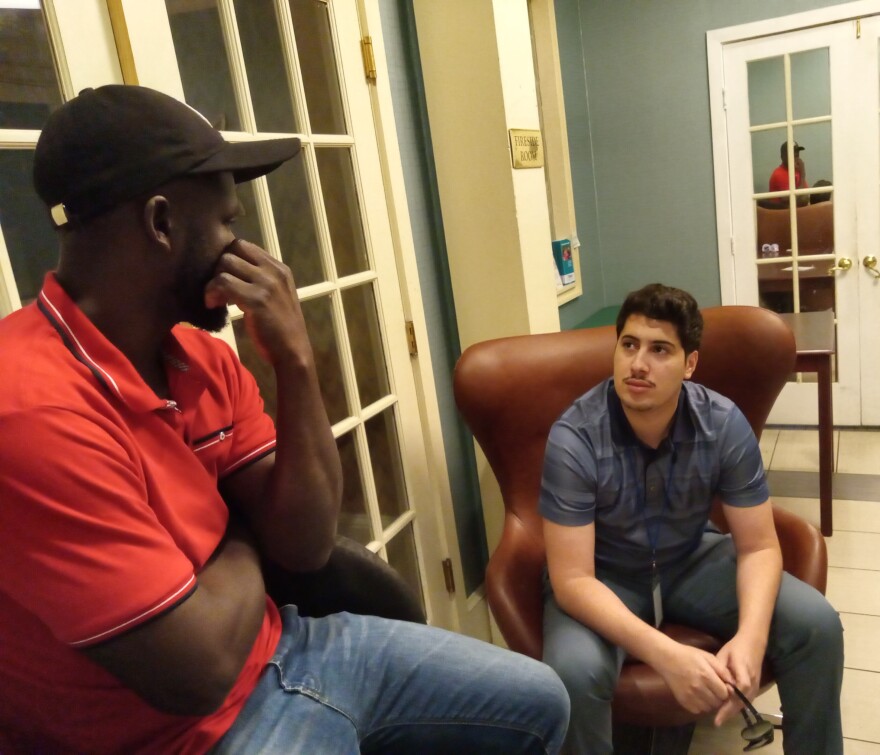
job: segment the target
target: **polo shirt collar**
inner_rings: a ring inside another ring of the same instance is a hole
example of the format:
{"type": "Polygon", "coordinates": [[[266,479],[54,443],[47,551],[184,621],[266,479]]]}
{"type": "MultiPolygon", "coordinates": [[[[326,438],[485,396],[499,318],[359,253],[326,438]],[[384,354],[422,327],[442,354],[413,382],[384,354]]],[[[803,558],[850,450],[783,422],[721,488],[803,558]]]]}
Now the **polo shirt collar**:
{"type": "MultiPolygon", "coordinates": [[[[88,318],[60,285],[54,273],[50,272],[45,277],[36,305],[58,334],[64,345],[78,361],[85,365],[104,390],[135,412],[149,412],[174,406],[167,400],[159,397],[145,382],[129,360],[88,318]]],[[[204,387],[205,367],[187,353],[172,331],[164,344],[166,363],[171,367],[168,371],[169,383],[175,396],[174,385],[181,378],[193,380],[204,387]]],[[[197,386],[189,386],[188,394],[192,395],[192,390],[197,386]]]]}
{"type": "MultiPolygon", "coordinates": [[[[615,390],[613,378],[607,382],[606,397],[610,419],[612,441],[619,446],[630,446],[645,447],[635,434],[624,411],[622,404],[615,390]]],[[[695,439],[696,431],[691,414],[691,409],[686,384],[683,384],[679,395],[677,408],[673,419],[672,430],[664,441],[669,440],[675,445],[695,439]]]]}

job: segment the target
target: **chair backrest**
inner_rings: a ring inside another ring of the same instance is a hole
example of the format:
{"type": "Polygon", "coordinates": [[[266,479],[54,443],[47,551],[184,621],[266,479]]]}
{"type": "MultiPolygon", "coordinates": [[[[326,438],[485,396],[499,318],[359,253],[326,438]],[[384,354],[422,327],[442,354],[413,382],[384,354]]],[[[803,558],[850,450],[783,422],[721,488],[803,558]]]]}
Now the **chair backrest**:
{"type": "MultiPolygon", "coordinates": [[[[485,454],[500,485],[505,507],[505,523],[501,543],[492,555],[487,572],[487,597],[510,648],[540,658],[541,572],[545,560],[541,521],[537,506],[546,441],[553,422],[579,396],[612,374],[612,361],[616,338],[614,325],[597,328],[498,339],[473,345],[462,354],[456,367],[454,385],[457,405],[485,454]]],[[[703,309],[704,333],[694,380],[732,399],[743,412],[759,438],[771,408],[795,364],[795,341],[789,328],[775,313],[755,307],[729,306],[703,309]]]]}
{"type": "MultiPolygon", "coordinates": [[[[828,253],[834,249],[833,202],[827,201],[796,208],[796,220],[798,232],[799,251],[801,255],[828,253]]],[[[766,243],[779,245],[779,254],[784,257],[791,246],[791,225],[789,208],[773,209],[758,207],[756,211],[756,235],[758,250],[766,243]]]]}

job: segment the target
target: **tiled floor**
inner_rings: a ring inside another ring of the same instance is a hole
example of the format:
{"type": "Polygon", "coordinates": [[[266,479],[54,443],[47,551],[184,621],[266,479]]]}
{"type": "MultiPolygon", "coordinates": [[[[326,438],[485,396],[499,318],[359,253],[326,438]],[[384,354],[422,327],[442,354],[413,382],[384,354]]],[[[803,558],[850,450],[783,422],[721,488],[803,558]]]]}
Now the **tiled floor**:
{"type": "MultiPolygon", "coordinates": [[[[880,546],[880,431],[855,430],[835,430],[835,470],[840,473],[859,475],[865,500],[834,500],[834,535],[827,539],[829,566],[827,597],[840,613],[845,631],[845,667],[842,700],[843,725],[846,755],[880,755],[880,717],[876,714],[880,701],[880,546]]],[[[765,465],[770,472],[818,472],[818,440],[816,431],[769,427],[762,436],[761,447],[765,465]]],[[[731,755],[742,751],[744,743],[739,734],[743,724],[741,717],[716,730],[709,721],[698,725],[689,751],[690,755],[731,755]]],[[[818,526],[819,511],[817,498],[787,497],[785,489],[774,489],[771,473],[771,492],[775,503],[804,517],[818,526]]],[[[776,689],[772,689],[756,700],[756,708],[765,713],[778,712],[779,704],[776,689]]],[[[759,751],[767,755],[782,754],[781,736],[773,744],[759,751]]]]}

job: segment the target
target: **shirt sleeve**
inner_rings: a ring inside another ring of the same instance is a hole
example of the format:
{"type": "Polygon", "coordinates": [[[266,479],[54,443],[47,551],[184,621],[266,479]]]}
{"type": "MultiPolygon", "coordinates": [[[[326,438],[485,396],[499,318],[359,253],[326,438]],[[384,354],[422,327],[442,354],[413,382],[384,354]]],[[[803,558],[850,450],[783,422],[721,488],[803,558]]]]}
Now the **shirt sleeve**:
{"type": "Polygon", "coordinates": [[[12,599],[39,618],[61,642],[78,647],[101,643],[169,610],[190,595],[197,585],[193,565],[158,520],[148,503],[146,480],[124,433],[99,416],[89,417],[58,408],[39,408],[0,417],[0,509],[0,587],[12,599]]]}
{"type": "Polygon", "coordinates": [[[592,523],[595,518],[595,506],[597,490],[597,472],[595,456],[591,447],[565,420],[558,420],[551,429],[545,453],[539,502],[539,512],[545,518],[555,523],[567,526],[580,526],[592,523]]]}
{"type": "Polygon", "coordinates": [[[747,420],[740,410],[734,404],[721,428],[719,434],[720,474],[718,492],[723,502],[730,505],[747,507],[761,504],[770,497],[758,442],[747,420]]]}
{"type": "Polygon", "coordinates": [[[778,166],[771,174],[768,184],[768,191],[780,191],[788,189],[788,176],[787,169],[778,166]]]}

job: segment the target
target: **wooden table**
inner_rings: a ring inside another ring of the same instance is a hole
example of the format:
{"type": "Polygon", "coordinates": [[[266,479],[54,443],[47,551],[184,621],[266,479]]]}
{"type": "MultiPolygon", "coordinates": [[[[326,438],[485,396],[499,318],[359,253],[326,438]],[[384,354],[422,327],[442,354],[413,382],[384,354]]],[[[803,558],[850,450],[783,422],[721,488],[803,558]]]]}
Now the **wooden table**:
{"type": "Polygon", "coordinates": [[[800,372],[816,372],[818,379],[819,487],[821,533],[826,536],[832,535],[833,423],[832,388],[832,358],[836,349],[834,314],[830,309],[822,312],[807,312],[779,315],[793,331],[796,343],[796,356],[795,369],[800,372]]]}

